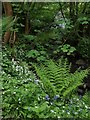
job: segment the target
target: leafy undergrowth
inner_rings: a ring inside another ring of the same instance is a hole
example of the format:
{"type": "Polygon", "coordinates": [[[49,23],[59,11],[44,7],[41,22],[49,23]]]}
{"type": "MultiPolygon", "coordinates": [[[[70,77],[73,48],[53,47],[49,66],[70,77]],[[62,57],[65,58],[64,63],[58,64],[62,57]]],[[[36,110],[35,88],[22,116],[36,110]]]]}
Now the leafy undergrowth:
{"type": "Polygon", "coordinates": [[[65,101],[65,99],[62,99],[57,95],[50,99],[48,95],[42,90],[39,84],[40,81],[39,81],[35,79],[34,81],[30,78],[14,78],[9,75],[8,76],[3,73],[3,77],[1,78],[3,82],[2,94],[3,98],[2,106],[3,108],[3,117],[6,118],[11,118],[15,119],[22,118],[20,119],[35,118],[73,118],[71,117],[79,118],[88,118],[89,111],[90,107],[85,103],[83,99],[82,99],[77,96],[73,96],[72,98],[65,101]]]}
{"type": "Polygon", "coordinates": [[[3,55],[3,59],[2,68],[3,66],[1,77],[0,75],[0,79],[2,83],[2,111],[3,119],[11,119],[15,120],[19,119],[26,120],[30,118],[36,119],[41,118],[88,118],[89,116],[89,112],[90,108],[88,104],[88,95],[86,94],[85,96],[81,97],[78,96],[74,94],[70,97],[69,98],[65,97],[62,97],[56,92],[53,97],[49,95],[49,91],[46,92],[45,85],[47,84],[47,80],[46,83],[42,81],[39,77],[36,76],[36,74],[29,70],[29,67],[26,62],[21,62],[13,60],[15,59],[10,60],[7,58],[7,54],[5,54],[3,55]]]}

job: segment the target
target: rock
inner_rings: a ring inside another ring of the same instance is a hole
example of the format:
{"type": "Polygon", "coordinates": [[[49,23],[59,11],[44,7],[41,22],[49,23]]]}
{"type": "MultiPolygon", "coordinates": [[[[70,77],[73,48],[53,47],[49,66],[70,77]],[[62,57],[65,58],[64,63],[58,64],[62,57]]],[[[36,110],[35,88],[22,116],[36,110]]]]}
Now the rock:
{"type": "Polygon", "coordinates": [[[76,64],[79,65],[85,65],[86,63],[84,60],[80,59],[76,61],[76,64]]]}

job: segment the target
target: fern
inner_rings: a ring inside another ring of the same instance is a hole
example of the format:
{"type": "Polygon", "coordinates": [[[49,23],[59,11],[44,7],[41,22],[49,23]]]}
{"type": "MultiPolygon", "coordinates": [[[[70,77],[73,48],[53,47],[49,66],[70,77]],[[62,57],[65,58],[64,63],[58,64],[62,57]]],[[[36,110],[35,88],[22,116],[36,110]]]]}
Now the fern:
{"type": "Polygon", "coordinates": [[[89,105],[90,108],[90,91],[88,91],[88,93],[87,91],[83,97],[83,101],[88,105],[89,105]]]}
{"type": "Polygon", "coordinates": [[[53,97],[56,93],[55,87],[51,84],[50,80],[46,77],[44,73],[45,71],[44,67],[41,71],[41,69],[43,66],[42,65],[39,67],[36,66],[36,65],[34,66],[38,76],[39,76],[41,81],[42,81],[43,85],[42,87],[46,93],[47,94],[51,97],[53,97]]]}
{"type": "Polygon", "coordinates": [[[39,65],[34,65],[36,72],[43,84],[43,86],[47,94],[51,97],[57,94],[58,94],[63,97],[71,96],[71,95],[75,93],[75,91],[79,85],[81,85],[83,82],[83,78],[87,76],[88,72],[88,70],[76,71],[74,74],[70,73],[70,65],[67,64],[67,60],[62,59],[58,62],[60,63],[55,63],[54,61],[50,60],[49,60],[45,63],[38,66],[39,65]]]}
{"type": "MultiPolygon", "coordinates": [[[[70,82],[68,82],[70,84],[67,85],[67,89],[64,91],[63,96],[67,96],[69,93],[74,92],[79,85],[83,84],[83,78],[87,76],[88,72],[88,70],[84,70],[79,72],[77,71],[73,74],[70,73],[70,74],[69,78],[66,79],[70,82]]],[[[67,81],[65,82],[67,83],[67,81]]]]}

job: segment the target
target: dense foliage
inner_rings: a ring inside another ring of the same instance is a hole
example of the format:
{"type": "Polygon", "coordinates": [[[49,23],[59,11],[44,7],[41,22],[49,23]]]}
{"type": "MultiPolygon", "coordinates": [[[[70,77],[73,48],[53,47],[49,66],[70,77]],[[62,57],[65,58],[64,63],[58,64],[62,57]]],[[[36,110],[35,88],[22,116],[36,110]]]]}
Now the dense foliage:
{"type": "MultiPolygon", "coordinates": [[[[35,2],[27,3],[29,2],[16,3],[12,2],[12,3],[5,2],[3,5],[2,30],[2,54],[0,54],[2,58],[2,62],[1,63],[2,69],[0,77],[1,82],[2,86],[1,88],[2,92],[2,120],[9,119],[17,120],[18,119],[26,120],[32,118],[32,119],[47,118],[49,119],[54,118],[70,118],[77,119],[81,118],[86,119],[84,118],[90,119],[90,105],[89,101],[90,97],[90,77],[88,80],[89,82],[86,81],[90,73],[90,35],[90,19],[89,15],[90,11],[89,7],[89,3],[80,3],[76,2],[66,3],[39,3],[35,2]]],[[[1,21],[0,24],[1,27],[1,21]]]]}
{"type": "Polygon", "coordinates": [[[77,87],[81,84],[82,84],[82,80],[87,74],[87,70],[81,71],[76,71],[75,74],[70,74],[66,63],[61,62],[61,64],[59,61],[59,66],[57,66],[54,62],[50,60],[45,63],[47,65],[45,69],[42,65],[37,68],[34,64],[38,77],[31,71],[30,71],[26,62],[23,62],[19,63],[19,61],[15,61],[14,59],[10,60],[8,59],[10,58],[9,54],[5,52],[3,55],[4,60],[2,66],[3,66],[2,75],[0,78],[2,83],[2,87],[3,93],[2,91],[3,99],[2,105],[3,107],[3,115],[4,119],[9,118],[16,119],[21,118],[19,119],[38,118],[73,118],[71,117],[80,118],[88,118],[89,110],[90,108],[87,103],[88,103],[88,94],[83,97],[75,95],[75,91],[77,87]]]}

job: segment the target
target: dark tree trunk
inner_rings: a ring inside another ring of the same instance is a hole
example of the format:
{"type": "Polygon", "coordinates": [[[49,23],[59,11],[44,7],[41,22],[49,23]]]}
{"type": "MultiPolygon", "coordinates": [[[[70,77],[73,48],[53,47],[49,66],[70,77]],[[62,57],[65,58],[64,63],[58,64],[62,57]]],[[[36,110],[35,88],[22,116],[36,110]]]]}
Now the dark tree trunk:
{"type": "Polygon", "coordinates": [[[26,15],[25,28],[25,34],[29,34],[29,23],[28,14],[26,15]]]}
{"type": "MultiPolygon", "coordinates": [[[[8,16],[13,16],[13,12],[11,3],[9,2],[3,2],[3,3],[5,14],[8,18],[8,16]]],[[[10,31],[9,29],[6,33],[5,31],[4,40],[5,45],[8,41],[9,41],[11,32],[10,31]]]]}

